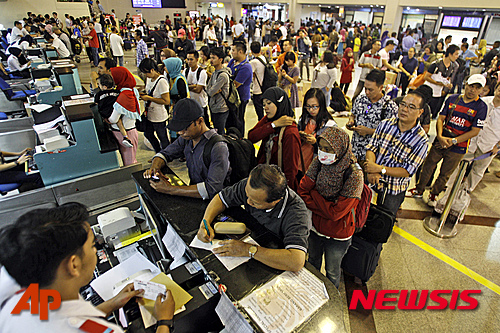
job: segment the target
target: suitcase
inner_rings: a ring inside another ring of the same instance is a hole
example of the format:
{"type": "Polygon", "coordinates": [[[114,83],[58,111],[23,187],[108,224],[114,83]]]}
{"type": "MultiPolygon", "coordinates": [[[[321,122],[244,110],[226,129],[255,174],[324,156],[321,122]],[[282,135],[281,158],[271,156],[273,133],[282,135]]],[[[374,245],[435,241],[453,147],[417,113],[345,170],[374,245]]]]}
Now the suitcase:
{"type": "Polygon", "coordinates": [[[370,242],[359,237],[355,234],[352,238],[352,242],[347,252],[344,256],[341,265],[343,270],[359,278],[364,282],[368,281],[375,271],[379,260],[382,247],[382,243],[370,242]]]}
{"type": "Polygon", "coordinates": [[[396,220],[395,216],[390,212],[379,206],[372,204],[371,203],[367,219],[363,228],[356,235],[361,238],[365,239],[365,240],[377,243],[386,243],[388,239],[392,232],[394,224],[396,220]]]}

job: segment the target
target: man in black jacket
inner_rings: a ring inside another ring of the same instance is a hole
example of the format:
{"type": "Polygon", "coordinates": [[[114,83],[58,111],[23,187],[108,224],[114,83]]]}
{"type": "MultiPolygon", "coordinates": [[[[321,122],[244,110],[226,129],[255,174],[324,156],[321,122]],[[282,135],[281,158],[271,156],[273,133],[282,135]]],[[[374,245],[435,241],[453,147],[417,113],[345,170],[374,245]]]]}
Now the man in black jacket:
{"type": "Polygon", "coordinates": [[[193,43],[186,38],[186,33],[184,29],[179,29],[178,34],[178,38],[175,43],[174,50],[177,54],[179,58],[180,58],[184,61],[187,55],[187,52],[193,50],[193,43]]]}

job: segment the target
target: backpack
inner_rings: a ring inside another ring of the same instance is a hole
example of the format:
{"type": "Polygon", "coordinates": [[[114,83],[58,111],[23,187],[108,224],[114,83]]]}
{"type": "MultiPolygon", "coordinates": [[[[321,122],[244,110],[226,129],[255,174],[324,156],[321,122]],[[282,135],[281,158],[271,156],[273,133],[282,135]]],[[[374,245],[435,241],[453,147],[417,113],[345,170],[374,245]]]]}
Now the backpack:
{"type": "Polygon", "coordinates": [[[226,98],[222,92],[220,93],[224,100],[230,112],[234,115],[234,114],[238,114],[238,109],[241,103],[241,102],[238,91],[235,85],[233,76],[229,75],[228,74],[229,80],[229,92],[227,97],[226,98]]]}
{"type": "MultiPolygon", "coordinates": [[[[204,69],[200,67],[199,66],[196,72],[196,78],[197,82],[198,82],[200,78],[201,72],[204,69]]],[[[186,77],[186,81],[187,80],[190,69],[189,67],[185,69],[184,76],[186,77]]],[[[207,82],[205,82],[205,85],[203,89],[203,91],[206,87],[207,82]]],[[[207,77],[208,79],[208,74],[207,77]]]]}
{"type": "Polygon", "coordinates": [[[250,172],[256,165],[255,149],[253,144],[250,140],[242,138],[239,132],[236,128],[228,128],[228,134],[222,135],[216,134],[212,136],[204,147],[203,156],[203,160],[206,167],[209,168],[211,160],[211,152],[214,145],[218,142],[226,142],[229,152],[229,159],[231,168],[230,181],[230,185],[232,185],[243,179],[248,177],[250,172]]]}
{"type": "Polygon", "coordinates": [[[269,63],[269,61],[266,57],[266,61],[264,64],[264,61],[259,57],[254,58],[258,60],[265,66],[265,67],[263,80],[262,85],[258,78],[256,75],[257,82],[259,85],[261,89],[261,93],[264,93],[268,88],[277,86],[278,79],[278,75],[273,65],[269,63]]]}
{"type": "MultiPolygon", "coordinates": [[[[372,192],[370,188],[367,184],[363,183],[363,189],[360,200],[356,208],[355,212],[353,211],[354,220],[355,224],[356,232],[361,231],[364,226],[367,219],[371,201],[372,197],[372,192]]],[[[362,169],[358,163],[352,163],[348,169],[344,172],[343,179],[344,184],[348,180],[351,175],[353,171],[360,170],[362,169]]]]}

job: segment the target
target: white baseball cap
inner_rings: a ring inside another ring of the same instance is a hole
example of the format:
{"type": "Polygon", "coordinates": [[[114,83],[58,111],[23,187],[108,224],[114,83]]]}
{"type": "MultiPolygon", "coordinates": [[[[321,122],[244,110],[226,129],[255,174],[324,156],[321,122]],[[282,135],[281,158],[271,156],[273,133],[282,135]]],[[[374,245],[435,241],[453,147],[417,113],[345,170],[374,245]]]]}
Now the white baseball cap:
{"type": "Polygon", "coordinates": [[[477,83],[481,85],[483,88],[486,84],[486,79],[483,75],[479,74],[474,74],[470,76],[467,81],[467,84],[470,85],[477,83]]]}

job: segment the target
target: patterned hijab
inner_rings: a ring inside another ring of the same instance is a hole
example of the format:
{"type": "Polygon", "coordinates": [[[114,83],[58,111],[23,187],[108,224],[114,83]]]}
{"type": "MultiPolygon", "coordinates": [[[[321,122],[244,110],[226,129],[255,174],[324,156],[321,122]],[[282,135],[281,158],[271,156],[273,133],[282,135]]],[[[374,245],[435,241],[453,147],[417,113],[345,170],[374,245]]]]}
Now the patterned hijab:
{"type": "MultiPolygon", "coordinates": [[[[317,139],[322,138],[328,142],[336,155],[336,162],[330,165],[323,165],[316,156],[312,162],[306,174],[306,175],[316,182],[316,190],[325,198],[329,200],[334,200],[340,195],[350,198],[357,197],[359,184],[354,181],[352,185],[344,186],[343,181],[343,177],[344,173],[356,159],[352,151],[348,134],[344,131],[337,127],[327,127],[317,139]]],[[[353,178],[348,179],[352,180],[353,178]]]]}

